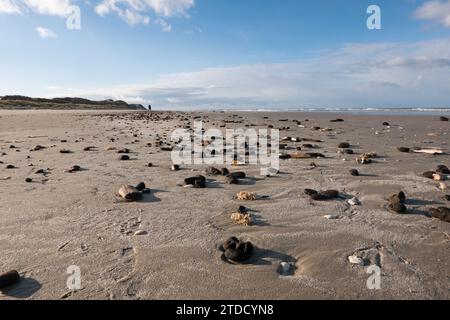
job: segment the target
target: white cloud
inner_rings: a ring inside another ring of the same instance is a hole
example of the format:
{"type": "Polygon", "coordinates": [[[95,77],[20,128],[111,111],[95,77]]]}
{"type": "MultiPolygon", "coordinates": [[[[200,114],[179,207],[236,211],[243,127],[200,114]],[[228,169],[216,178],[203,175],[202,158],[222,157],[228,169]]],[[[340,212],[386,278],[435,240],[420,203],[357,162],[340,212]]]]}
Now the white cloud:
{"type": "Polygon", "coordinates": [[[245,65],[222,68],[212,68],[194,72],[161,75],[154,83],[121,85],[101,88],[54,90],[51,96],[83,96],[95,99],[121,99],[134,102],[136,97],[140,97],[144,102],[160,108],[211,108],[215,107],[252,108],[269,108],[276,107],[295,108],[303,106],[344,107],[435,106],[450,106],[450,39],[429,41],[413,43],[347,44],[336,50],[322,51],[313,58],[294,63],[245,65]]]}
{"type": "Polygon", "coordinates": [[[16,1],[8,0],[0,0],[0,13],[13,14],[20,14],[21,12],[21,10],[17,3],[14,2],[16,1]]]}
{"type": "Polygon", "coordinates": [[[52,39],[57,38],[57,34],[53,31],[49,29],[42,27],[37,27],[36,30],[39,36],[44,39],[52,39]]]}
{"type": "Polygon", "coordinates": [[[5,13],[9,14],[14,13],[24,13],[30,11],[39,14],[50,15],[64,17],[68,16],[70,12],[70,7],[73,5],[71,0],[0,0],[0,13],[5,13]]]}
{"type": "MultiPolygon", "coordinates": [[[[148,24],[150,21],[150,14],[153,14],[158,17],[165,17],[182,16],[187,17],[189,9],[194,6],[194,0],[103,0],[95,6],[95,12],[101,16],[114,13],[131,25],[144,24],[148,24]]],[[[154,22],[161,26],[164,31],[171,31],[171,26],[164,20],[159,18],[154,22]]]]}
{"type": "Polygon", "coordinates": [[[424,3],[421,7],[419,7],[415,13],[415,16],[420,19],[426,20],[430,20],[441,24],[446,27],[450,27],[450,0],[444,1],[437,0],[433,0],[424,3]]]}

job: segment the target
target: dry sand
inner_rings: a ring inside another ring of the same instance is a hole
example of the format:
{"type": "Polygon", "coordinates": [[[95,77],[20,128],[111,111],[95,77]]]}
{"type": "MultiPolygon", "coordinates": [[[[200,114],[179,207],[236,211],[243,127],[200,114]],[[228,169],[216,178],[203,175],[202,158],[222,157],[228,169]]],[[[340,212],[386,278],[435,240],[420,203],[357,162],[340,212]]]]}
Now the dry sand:
{"type": "Polygon", "coordinates": [[[106,112],[47,111],[0,111],[0,155],[0,190],[0,273],[15,269],[25,278],[21,282],[0,294],[1,299],[304,299],[450,299],[450,224],[427,216],[427,208],[449,206],[436,182],[422,177],[421,173],[442,164],[450,165],[450,155],[438,156],[397,152],[396,147],[441,147],[449,151],[450,123],[429,116],[381,116],[290,113],[238,113],[245,118],[242,124],[230,124],[228,128],[241,127],[247,123],[266,127],[268,123],[278,127],[290,126],[280,135],[324,140],[316,151],[326,154],[327,159],[313,159],[318,168],[310,169],[311,160],[281,160],[281,173],[271,178],[260,177],[258,167],[236,167],[255,179],[246,180],[244,185],[227,185],[223,177],[207,177],[215,180],[205,189],[188,189],[178,185],[186,177],[202,173],[206,166],[185,166],[181,171],[171,172],[170,152],[162,152],[154,145],[148,148],[147,143],[154,143],[156,134],[167,135],[186,118],[192,121],[194,116],[202,115],[208,126],[215,127],[231,117],[232,113],[157,113],[160,121],[132,120],[132,113],[116,113],[112,116],[99,116],[106,112]],[[257,248],[249,264],[239,266],[223,263],[217,247],[231,235],[251,241],[257,248]],[[369,276],[364,267],[350,264],[347,258],[359,249],[378,260],[382,270],[381,290],[369,290],[365,284],[369,276]],[[343,194],[357,196],[362,206],[350,206],[343,200],[313,202],[303,192],[304,188],[338,190],[343,194]],[[136,184],[142,181],[153,191],[140,202],[126,203],[118,201],[114,194],[123,184],[136,184]],[[259,218],[256,226],[234,226],[229,217],[241,203],[254,211],[259,218]],[[375,152],[380,156],[374,163],[366,165],[355,164],[355,155],[337,155],[339,142],[349,141],[356,153],[375,152]],[[387,211],[385,197],[401,190],[407,194],[409,214],[397,215],[387,211]],[[81,267],[82,290],[68,295],[66,270],[71,264],[81,267]],[[242,189],[269,196],[269,199],[245,203],[232,199],[242,189]],[[118,161],[116,151],[105,151],[108,146],[131,149],[131,161],[118,161]],[[290,277],[278,274],[280,262],[295,262],[296,270],[290,277]],[[80,165],[85,171],[73,173],[64,172],[73,165],[80,165]],[[312,131],[312,126],[331,127],[331,132],[312,131]],[[348,171],[357,168],[363,176],[353,178],[348,171]],[[33,173],[39,169],[48,169],[48,176],[33,173]],[[301,120],[307,128],[298,128],[293,119],[301,120]],[[338,220],[326,220],[324,215],[339,215],[338,220]],[[329,123],[337,117],[344,118],[344,123],[329,123]],[[30,152],[36,145],[46,146],[43,150],[30,152]],[[93,151],[82,151],[86,146],[97,146],[93,151]],[[60,154],[61,149],[72,150],[72,154],[60,154]],[[134,235],[137,230],[147,231],[146,235],[134,235]],[[5,169],[8,164],[16,165],[17,169],[5,169]],[[29,177],[33,179],[32,184],[24,181],[29,177]],[[392,126],[381,126],[387,120],[392,126]]]}

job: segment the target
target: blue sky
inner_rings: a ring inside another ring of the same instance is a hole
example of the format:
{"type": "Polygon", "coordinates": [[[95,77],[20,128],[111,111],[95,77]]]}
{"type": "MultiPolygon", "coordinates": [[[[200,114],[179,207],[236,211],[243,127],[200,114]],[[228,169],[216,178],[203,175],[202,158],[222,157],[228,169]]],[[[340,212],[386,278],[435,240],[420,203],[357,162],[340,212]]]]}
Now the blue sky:
{"type": "Polygon", "coordinates": [[[81,96],[95,99],[114,98],[134,103],[151,104],[157,108],[293,108],[305,106],[314,107],[450,107],[450,0],[380,0],[376,1],[354,0],[124,0],[0,0],[0,56],[2,75],[0,79],[0,95],[19,94],[34,96],[81,96]],[[368,30],[366,8],[373,3],[381,8],[382,30],[368,30]],[[81,30],[70,30],[65,26],[73,5],[80,7],[81,30]]]}

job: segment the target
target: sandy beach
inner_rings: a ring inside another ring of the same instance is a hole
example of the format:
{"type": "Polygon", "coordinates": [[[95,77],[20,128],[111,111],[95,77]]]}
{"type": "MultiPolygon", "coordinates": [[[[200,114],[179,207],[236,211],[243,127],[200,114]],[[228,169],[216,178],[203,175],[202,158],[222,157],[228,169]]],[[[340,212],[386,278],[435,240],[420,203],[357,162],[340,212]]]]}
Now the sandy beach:
{"type": "Polygon", "coordinates": [[[0,299],[362,299],[450,299],[450,223],[429,216],[429,208],[450,207],[445,197],[450,191],[439,189],[439,182],[423,177],[423,173],[442,165],[450,166],[450,122],[442,122],[435,116],[382,115],[358,115],[323,113],[204,112],[13,111],[1,110],[0,118],[0,273],[16,269],[23,278],[19,283],[0,292],[0,299]],[[281,152],[293,154],[298,146],[303,151],[322,153],[326,158],[280,160],[280,172],[272,177],[261,176],[259,166],[226,166],[231,171],[244,171],[248,177],[235,186],[227,183],[225,177],[206,175],[207,165],[185,165],[178,171],[171,171],[171,152],[161,151],[156,138],[173,145],[169,137],[173,130],[195,120],[203,121],[206,128],[231,128],[280,128],[280,137],[299,137],[323,142],[285,142],[289,148],[281,152]],[[243,265],[224,263],[219,246],[232,235],[250,242],[255,248],[251,258],[243,265]],[[124,185],[136,185],[143,181],[152,192],[136,202],[121,202],[116,192],[124,185]],[[366,266],[350,263],[349,256],[358,256],[381,268],[381,290],[369,290],[366,266]],[[406,215],[388,212],[386,198],[401,191],[406,194],[406,215]],[[254,218],[254,224],[247,226],[234,224],[229,217],[241,205],[248,207],[254,218]],[[338,190],[341,197],[327,201],[315,201],[305,194],[304,189],[338,190]],[[73,293],[66,287],[69,266],[80,266],[82,289],[73,293]],[[206,188],[184,188],[183,179],[202,174],[208,179],[206,188]],[[446,154],[436,155],[397,151],[397,147],[420,148],[442,148],[446,154]],[[249,191],[266,197],[255,201],[240,201],[233,198],[239,191],[249,191]],[[355,159],[362,154],[371,152],[378,154],[371,164],[358,164],[355,159]],[[129,148],[130,161],[119,161],[118,149],[129,148]],[[355,154],[341,154],[338,145],[347,141],[355,154]],[[280,271],[281,262],[289,263],[292,269],[287,275],[280,271]],[[360,201],[360,205],[350,205],[347,200],[354,196],[360,201]],[[67,172],[74,165],[80,166],[80,172],[67,172]],[[360,176],[351,176],[350,169],[358,169],[360,176]],[[344,122],[329,122],[340,117],[344,122]]]}

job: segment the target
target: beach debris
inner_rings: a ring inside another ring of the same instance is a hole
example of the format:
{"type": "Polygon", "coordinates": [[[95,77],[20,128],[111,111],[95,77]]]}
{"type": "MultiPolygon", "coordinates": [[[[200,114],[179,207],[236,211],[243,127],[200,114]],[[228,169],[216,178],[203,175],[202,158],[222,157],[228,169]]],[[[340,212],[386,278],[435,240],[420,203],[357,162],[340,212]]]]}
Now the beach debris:
{"type": "Polygon", "coordinates": [[[435,148],[419,148],[417,149],[413,149],[412,152],[417,153],[421,153],[435,155],[441,155],[446,153],[441,149],[435,148]]]}
{"type": "Polygon", "coordinates": [[[388,211],[393,212],[391,213],[401,214],[405,214],[407,210],[406,206],[404,204],[400,203],[396,202],[398,203],[390,203],[388,206],[388,211]]]}
{"type": "Polygon", "coordinates": [[[346,202],[348,203],[348,204],[352,206],[356,206],[361,205],[361,203],[358,198],[354,197],[346,202]]]}
{"type": "Polygon", "coordinates": [[[171,171],[179,171],[180,170],[180,166],[178,165],[172,165],[171,167],[171,171]]]}
{"type": "Polygon", "coordinates": [[[10,164],[6,166],[6,169],[16,169],[16,167],[14,165],[10,164]]]}
{"type": "Polygon", "coordinates": [[[191,185],[195,188],[205,188],[206,186],[206,179],[204,176],[200,175],[198,175],[198,176],[186,178],[184,181],[185,185],[191,185]]]}
{"type": "Polygon", "coordinates": [[[0,177],[0,181],[4,181],[9,180],[12,178],[9,176],[7,177],[0,177]]]}
{"type": "Polygon", "coordinates": [[[218,169],[213,167],[210,167],[206,169],[205,172],[208,175],[214,175],[212,176],[222,175],[222,171],[218,169]]]}
{"type": "Polygon", "coordinates": [[[435,173],[437,174],[433,174],[433,180],[438,181],[447,181],[449,179],[449,175],[441,174],[435,173]]]}
{"type": "Polygon", "coordinates": [[[435,172],[437,173],[444,174],[450,174],[450,170],[447,166],[443,165],[438,165],[435,172]]]}
{"type": "Polygon", "coordinates": [[[237,224],[246,226],[250,226],[251,225],[253,221],[252,220],[251,214],[247,212],[244,213],[240,212],[235,212],[237,213],[232,213],[230,219],[237,224]]]}
{"type": "Polygon", "coordinates": [[[447,122],[449,121],[449,118],[442,116],[440,117],[440,121],[447,122]]]}
{"type": "Polygon", "coordinates": [[[394,194],[388,197],[387,200],[391,203],[399,203],[404,204],[406,200],[406,196],[404,192],[402,191],[401,190],[398,194],[394,194]]]}
{"type": "Polygon", "coordinates": [[[294,265],[292,262],[281,262],[280,265],[279,269],[279,273],[284,276],[290,275],[291,273],[291,271],[294,265]]]}
{"type": "MultiPolygon", "coordinates": [[[[321,158],[325,158],[325,155],[324,155],[320,153],[311,153],[301,152],[297,152],[290,155],[285,155],[283,156],[287,156],[288,160],[289,158],[296,159],[306,159],[321,158]]],[[[280,159],[282,159],[281,156],[280,159]]]]}
{"type": "Polygon", "coordinates": [[[382,125],[385,126],[389,126],[391,125],[387,122],[383,122],[382,125]]]}
{"type": "Polygon", "coordinates": [[[222,245],[218,248],[223,252],[222,257],[223,260],[230,263],[241,263],[246,261],[250,259],[254,251],[254,248],[251,242],[246,242],[241,240],[236,237],[231,237],[222,245]]]}
{"type": "Polygon", "coordinates": [[[74,153],[70,150],[64,149],[61,149],[60,152],[62,154],[69,154],[74,153]]]}
{"type": "Polygon", "coordinates": [[[124,154],[120,156],[119,157],[119,161],[126,161],[130,160],[130,157],[128,155],[124,154]]]}
{"type": "Polygon", "coordinates": [[[280,154],[279,157],[280,160],[286,160],[291,159],[291,155],[287,154],[280,154]]]}
{"type": "Polygon", "coordinates": [[[404,214],[408,211],[405,205],[406,197],[405,193],[401,190],[398,194],[394,194],[388,197],[387,199],[389,202],[387,209],[392,213],[399,214],[404,214]]]}
{"type": "Polygon", "coordinates": [[[4,289],[13,285],[19,282],[20,280],[20,276],[18,272],[14,270],[7,272],[0,275],[0,290],[4,289]]]}
{"type": "Polygon", "coordinates": [[[433,179],[435,172],[433,171],[429,171],[425,172],[421,175],[424,177],[429,179],[433,179]]]}
{"type": "Polygon", "coordinates": [[[257,195],[254,193],[245,191],[241,191],[236,195],[236,199],[239,200],[248,201],[252,201],[257,200],[257,195]]]}
{"type": "Polygon", "coordinates": [[[126,148],[121,148],[123,149],[120,149],[116,152],[119,154],[126,154],[131,153],[130,149],[126,148]]]}
{"type": "Polygon", "coordinates": [[[364,260],[361,258],[355,255],[351,255],[353,256],[348,256],[348,261],[352,264],[358,265],[360,266],[364,266],[365,264],[364,260]]]}
{"type": "Polygon", "coordinates": [[[32,178],[26,178],[25,181],[26,183],[30,183],[34,181],[33,180],[32,178]]]}
{"type": "Polygon", "coordinates": [[[350,169],[350,174],[353,176],[359,176],[360,175],[358,170],[356,169],[352,169],[351,171],[350,169]]]}
{"type": "Polygon", "coordinates": [[[33,151],[37,151],[47,148],[41,145],[38,145],[36,146],[31,150],[33,151]]]}
{"type": "Polygon", "coordinates": [[[143,230],[139,230],[135,232],[134,235],[136,236],[140,236],[147,235],[148,233],[147,231],[143,230]]]}
{"type": "Polygon", "coordinates": [[[338,215],[325,215],[324,218],[328,220],[335,220],[340,219],[340,216],[338,215]]]}
{"type": "Polygon", "coordinates": [[[130,202],[135,201],[141,200],[142,198],[142,192],[140,191],[135,187],[128,185],[124,185],[126,186],[123,186],[119,189],[118,194],[125,200],[130,202]]]}
{"type": "Polygon", "coordinates": [[[400,147],[396,148],[399,149],[397,150],[403,153],[408,153],[412,150],[410,148],[404,147],[400,147]]]}
{"type": "Polygon", "coordinates": [[[305,189],[304,192],[306,195],[310,196],[318,194],[318,191],[311,189],[305,189]]]}
{"type": "Polygon", "coordinates": [[[318,192],[317,191],[314,193],[315,190],[309,190],[307,191],[311,193],[310,197],[312,200],[319,201],[323,201],[335,199],[339,197],[339,192],[336,190],[329,190],[318,192]]]}
{"type": "Polygon", "coordinates": [[[356,159],[357,163],[362,164],[368,164],[372,163],[372,159],[378,158],[376,153],[365,153],[356,159]]]}
{"type": "Polygon", "coordinates": [[[338,148],[345,149],[350,148],[350,144],[347,142],[343,142],[339,144],[338,147],[338,148]]]}
{"type": "Polygon", "coordinates": [[[75,165],[73,166],[65,172],[72,173],[81,171],[81,167],[79,165],[75,165]]]}
{"type": "Polygon", "coordinates": [[[442,207],[438,207],[440,208],[432,208],[429,210],[431,217],[439,219],[446,222],[450,222],[450,208],[442,207]]]}

